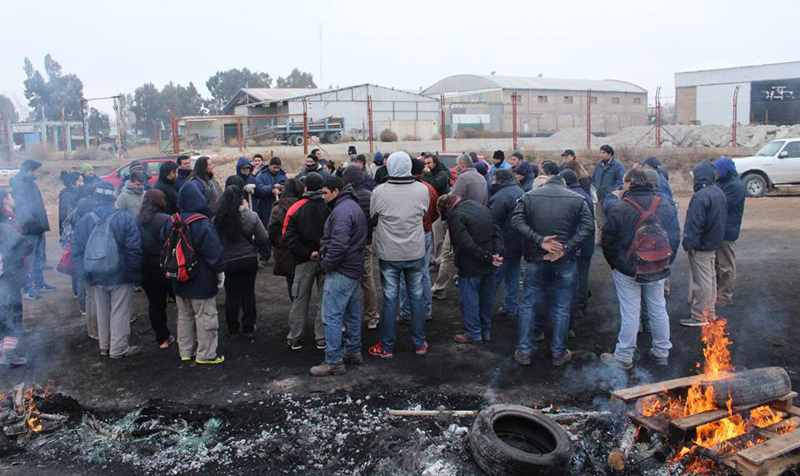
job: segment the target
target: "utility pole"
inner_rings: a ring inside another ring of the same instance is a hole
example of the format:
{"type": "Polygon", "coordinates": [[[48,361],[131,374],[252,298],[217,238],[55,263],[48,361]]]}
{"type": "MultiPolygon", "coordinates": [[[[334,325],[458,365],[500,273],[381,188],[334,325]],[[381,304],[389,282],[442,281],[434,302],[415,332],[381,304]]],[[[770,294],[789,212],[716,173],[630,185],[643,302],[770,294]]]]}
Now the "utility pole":
{"type": "Polygon", "coordinates": [[[732,147],[737,147],[737,142],[738,114],[737,110],[738,102],[738,95],[740,86],[738,84],[735,88],[733,98],[733,108],[732,131],[732,147]]]}
{"type": "Polygon", "coordinates": [[[320,88],[324,88],[323,71],[323,27],[321,23],[319,25],[319,84],[320,88]]]}
{"type": "Polygon", "coordinates": [[[516,151],[518,144],[517,117],[517,99],[518,95],[515,91],[511,96],[512,106],[512,150],[516,151]]]}
{"type": "Polygon", "coordinates": [[[81,98],[81,118],[82,122],[83,134],[84,149],[88,151],[89,145],[88,138],[89,132],[87,123],[86,110],[88,106],[88,102],[85,98],[81,98]]]}
{"type": "Polygon", "coordinates": [[[586,130],[586,150],[589,151],[591,150],[591,104],[592,92],[590,88],[587,92],[586,104],[587,104],[586,130]]]}

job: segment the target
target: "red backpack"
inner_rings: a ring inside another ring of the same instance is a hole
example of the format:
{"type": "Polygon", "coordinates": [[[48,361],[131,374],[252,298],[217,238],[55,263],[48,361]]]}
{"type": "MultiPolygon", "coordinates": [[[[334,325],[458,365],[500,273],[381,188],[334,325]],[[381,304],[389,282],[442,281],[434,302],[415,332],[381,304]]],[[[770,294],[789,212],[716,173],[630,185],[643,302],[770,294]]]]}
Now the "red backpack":
{"type": "Polygon", "coordinates": [[[184,222],[178,213],[171,217],[171,226],[167,234],[167,238],[163,246],[161,256],[161,268],[167,278],[174,281],[181,282],[189,281],[195,277],[199,270],[200,261],[193,245],[189,225],[200,220],[209,219],[201,214],[193,215],[184,222]]]}
{"type": "Polygon", "coordinates": [[[637,222],[635,234],[625,258],[633,265],[636,281],[642,283],[658,281],[669,276],[670,260],[672,253],[668,234],[658,218],[656,211],[661,199],[658,195],[654,197],[648,210],[644,210],[633,198],[627,197],[622,199],[630,204],[639,212],[640,216],[637,222]]]}

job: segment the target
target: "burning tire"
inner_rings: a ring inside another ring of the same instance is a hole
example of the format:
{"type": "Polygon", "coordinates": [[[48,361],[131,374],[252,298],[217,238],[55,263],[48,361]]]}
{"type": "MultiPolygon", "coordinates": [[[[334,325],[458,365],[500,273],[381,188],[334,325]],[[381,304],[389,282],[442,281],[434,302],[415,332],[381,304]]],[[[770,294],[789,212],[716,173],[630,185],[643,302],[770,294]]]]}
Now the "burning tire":
{"type": "Polygon", "coordinates": [[[732,374],[731,378],[708,383],[714,388],[715,401],[719,408],[726,408],[728,398],[732,399],[732,406],[756,405],[773,401],[785,396],[791,392],[791,381],[786,371],[779,367],[768,367],[739,372],[732,374]]]}
{"type": "Polygon", "coordinates": [[[508,475],[519,476],[536,474],[541,475],[562,475],[568,471],[572,457],[573,449],[570,437],[562,427],[540,412],[519,405],[493,405],[479,414],[472,427],[469,438],[472,452],[474,458],[483,471],[492,476],[508,475]]]}

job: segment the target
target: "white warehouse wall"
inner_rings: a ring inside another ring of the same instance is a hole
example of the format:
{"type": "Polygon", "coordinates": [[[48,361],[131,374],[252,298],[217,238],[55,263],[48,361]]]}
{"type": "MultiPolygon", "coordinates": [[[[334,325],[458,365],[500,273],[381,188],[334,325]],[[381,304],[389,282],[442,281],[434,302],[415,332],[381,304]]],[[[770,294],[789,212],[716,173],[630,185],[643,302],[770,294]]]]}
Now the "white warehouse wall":
{"type": "MultiPolygon", "coordinates": [[[[697,101],[696,105],[697,117],[701,124],[732,125],[732,103],[734,91],[737,84],[719,84],[706,86],[697,86],[697,101]]],[[[750,124],[750,98],[751,92],[750,83],[737,83],[740,87],[738,98],[737,114],[738,124],[750,124]]]]}

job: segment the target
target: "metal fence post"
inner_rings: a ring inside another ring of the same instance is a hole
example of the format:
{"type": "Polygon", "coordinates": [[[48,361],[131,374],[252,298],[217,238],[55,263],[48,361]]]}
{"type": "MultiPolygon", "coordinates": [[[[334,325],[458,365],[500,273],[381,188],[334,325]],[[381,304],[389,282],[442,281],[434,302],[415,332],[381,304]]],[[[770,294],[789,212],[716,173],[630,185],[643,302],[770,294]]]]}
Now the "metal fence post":
{"type": "Polygon", "coordinates": [[[517,93],[515,92],[511,94],[512,108],[512,150],[516,151],[518,143],[517,118],[517,93]]]}
{"type": "Polygon", "coordinates": [[[306,98],[303,98],[303,139],[304,155],[307,156],[308,154],[308,119],[307,102],[306,98]]]}
{"type": "Polygon", "coordinates": [[[369,139],[370,154],[374,153],[373,115],[372,104],[372,100],[371,95],[368,95],[367,100],[367,106],[369,139]]]}
{"type": "Polygon", "coordinates": [[[445,118],[446,120],[445,113],[445,101],[444,94],[441,94],[440,98],[441,126],[441,132],[442,152],[446,152],[446,131],[445,118]]]}
{"type": "Polygon", "coordinates": [[[171,122],[173,149],[173,154],[180,154],[180,140],[178,128],[178,120],[175,114],[173,108],[171,115],[171,122]]]}
{"type": "Polygon", "coordinates": [[[587,92],[587,97],[586,102],[587,106],[586,129],[586,149],[587,151],[591,150],[591,88],[587,92]]]}
{"type": "Polygon", "coordinates": [[[737,109],[738,103],[738,95],[740,86],[738,84],[735,88],[733,98],[733,107],[732,134],[732,147],[737,147],[737,139],[738,117],[737,109]]]}

